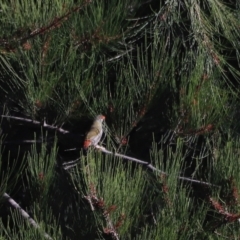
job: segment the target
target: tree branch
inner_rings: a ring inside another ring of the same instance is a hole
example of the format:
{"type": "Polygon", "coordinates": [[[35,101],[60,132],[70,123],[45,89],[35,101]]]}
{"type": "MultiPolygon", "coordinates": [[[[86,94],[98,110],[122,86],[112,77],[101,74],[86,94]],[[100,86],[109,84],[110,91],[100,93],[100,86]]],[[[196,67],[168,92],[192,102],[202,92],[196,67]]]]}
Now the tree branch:
{"type": "Polygon", "coordinates": [[[0,117],[5,118],[12,119],[25,122],[31,123],[35,125],[41,126],[48,129],[55,130],[63,134],[66,134],[71,133],[69,131],[65,130],[62,128],[61,128],[47,124],[45,121],[42,123],[38,121],[30,119],[20,117],[10,116],[4,115],[0,115],[0,117]]]}
{"type": "MultiPolygon", "coordinates": [[[[103,152],[107,154],[112,155],[138,163],[150,169],[155,172],[162,173],[160,174],[169,175],[165,172],[160,170],[155,167],[150,163],[145,161],[139,160],[139,159],[128,156],[121,154],[112,152],[101,146],[97,145],[94,147],[96,148],[103,152]]],[[[177,178],[184,181],[191,182],[197,184],[214,187],[220,187],[217,185],[213,184],[199,180],[196,180],[196,179],[179,176],[177,178]]],[[[64,163],[62,165],[65,171],[76,166],[79,159],[77,159],[72,161],[64,163]]]]}
{"type": "MultiPolygon", "coordinates": [[[[19,206],[19,204],[6,193],[4,193],[3,196],[10,204],[13,207],[18,210],[23,217],[24,218],[35,228],[38,229],[40,229],[40,226],[34,221],[35,220],[31,218],[28,213],[19,206]]],[[[43,233],[43,234],[46,239],[53,240],[47,233],[43,233]]]]}
{"type": "MultiPolygon", "coordinates": [[[[167,173],[158,169],[151,164],[151,163],[144,161],[131,157],[121,154],[112,152],[101,146],[97,145],[96,148],[105,153],[108,154],[120,157],[121,158],[129,160],[140,164],[145,166],[153,171],[166,175],[168,175],[167,173]]],[[[197,180],[190,178],[180,176],[176,177],[181,180],[190,182],[207,186],[210,186],[219,187],[219,186],[206,182],[198,180],[197,180]]]]}

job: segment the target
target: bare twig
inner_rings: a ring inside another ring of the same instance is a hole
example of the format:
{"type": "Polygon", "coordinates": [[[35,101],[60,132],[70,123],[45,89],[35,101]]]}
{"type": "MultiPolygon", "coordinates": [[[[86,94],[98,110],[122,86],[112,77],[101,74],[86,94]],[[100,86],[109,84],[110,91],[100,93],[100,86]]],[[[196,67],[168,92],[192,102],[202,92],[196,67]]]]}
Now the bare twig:
{"type": "Polygon", "coordinates": [[[66,152],[71,151],[76,151],[80,149],[81,148],[72,148],[70,149],[63,150],[66,152]]]}
{"type": "Polygon", "coordinates": [[[80,159],[81,158],[76,158],[78,159],[74,160],[62,163],[62,166],[66,166],[76,164],[80,159]]]}
{"type": "Polygon", "coordinates": [[[95,209],[92,202],[91,197],[92,196],[84,196],[84,197],[89,203],[91,210],[94,211],[95,209]]]}
{"type": "Polygon", "coordinates": [[[72,14],[79,11],[84,9],[84,7],[85,7],[91,3],[91,1],[85,1],[82,6],[80,6],[74,7],[66,12],[66,13],[59,17],[55,17],[48,25],[40,27],[34,30],[29,34],[27,36],[23,36],[19,38],[15,38],[14,35],[11,40],[4,39],[0,39],[0,45],[3,45],[3,43],[6,47],[11,48],[11,44],[14,42],[18,41],[19,42],[25,42],[30,39],[35,37],[35,36],[44,34],[52,30],[59,28],[63,23],[64,22],[68,20],[72,14]]]}
{"type": "MultiPolygon", "coordinates": [[[[150,169],[153,171],[158,172],[165,175],[169,175],[168,174],[158,169],[151,164],[151,163],[144,161],[131,157],[121,154],[112,152],[101,146],[97,145],[96,148],[107,154],[108,154],[120,157],[124,159],[127,159],[134,162],[141,164],[150,169]]],[[[207,186],[210,186],[219,187],[219,186],[206,182],[201,181],[190,178],[180,176],[176,177],[181,180],[190,182],[207,186]]]]}
{"type": "MultiPolygon", "coordinates": [[[[76,163],[73,164],[65,165],[63,167],[64,170],[68,170],[76,166],[78,164],[76,163]]],[[[77,159],[76,161],[78,161],[77,159]]]]}
{"type": "Polygon", "coordinates": [[[3,141],[2,144],[28,144],[41,143],[48,142],[52,142],[54,141],[42,140],[21,140],[23,141],[18,140],[20,141],[3,141]]]}
{"type": "Polygon", "coordinates": [[[47,124],[45,121],[42,123],[38,121],[30,119],[20,117],[10,116],[4,115],[0,115],[0,117],[5,118],[12,119],[25,122],[32,123],[32,124],[41,126],[48,129],[55,130],[63,134],[67,134],[70,133],[70,132],[61,128],[47,124]]]}
{"type": "MultiPolygon", "coordinates": [[[[125,155],[117,153],[112,152],[101,146],[97,145],[94,147],[96,148],[103,152],[107,154],[112,155],[138,163],[152,170],[152,171],[160,173],[164,175],[168,175],[167,173],[154,167],[151,163],[144,161],[125,155]]],[[[213,184],[199,180],[196,180],[196,179],[179,176],[177,176],[177,178],[184,181],[191,182],[197,184],[214,187],[220,187],[217,185],[213,184]]],[[[67,170],[74,167],[78,164],[79,159],[77,159],[72,161],[63,163],[62,165],[64,170],[67,170]]]]}
{"type": "Polygon", "coordinates": [[[101,210],[102,214],[106,221],[108,227],[104,229],[104,233],[109,234],[111,235],[114,240],[119,240],[118,234],[115,227],[110,218],[110,211],[106,210],[104,202],[102,198],[99,199],[97,196],[96,190],[95,188],[91,183],[90,188],[90,192],[88,196],[84,196],[84,197],[89,203],[92,211],[94,211],[98,209],[101,210]]]}
{"type": "Polygon", "coordinates": [[[116,231],[115,227],[112,222],[110,218],[110,216],[107,212],[107,214],[104,214],[104,216],[108,225],[109,230],[106,231],[109,232],[112,236],[114,240],[119,240],[118,233],[116,231]]]}
{"type": "MultiPolygon", "coordinates": [[[[35,220],[31,218],[28,213],[21,208],[17,202],[13,199],[6,193],[4,193],[3,196],[11,205],[13,207],[18,210],[23,217],[35,228],[38,229],[40,229],[40,226],[34,221],[35,220]]],[[[52,240],[52,239],[47,233],[43,233],[43,234],[46,239],[52,240]]]]}
{"type": "Polygon", "coordinates": [[[153,212],[152,210],[151,215],[153,219],[154,224],[157,225],[157,222],[155,217],[153,213],[153,212]]]}

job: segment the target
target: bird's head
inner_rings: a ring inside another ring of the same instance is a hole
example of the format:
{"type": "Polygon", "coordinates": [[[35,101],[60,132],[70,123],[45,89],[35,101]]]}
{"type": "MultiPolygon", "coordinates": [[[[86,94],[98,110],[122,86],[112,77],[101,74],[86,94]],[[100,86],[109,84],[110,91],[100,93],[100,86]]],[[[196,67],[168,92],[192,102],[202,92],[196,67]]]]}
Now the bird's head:
{"type": "Polygon", "coordinates": [[[98,115],[95,120],[100,120],[102,122],[104,119],[105,121],[105,116],[103,115],[98,115]]]}

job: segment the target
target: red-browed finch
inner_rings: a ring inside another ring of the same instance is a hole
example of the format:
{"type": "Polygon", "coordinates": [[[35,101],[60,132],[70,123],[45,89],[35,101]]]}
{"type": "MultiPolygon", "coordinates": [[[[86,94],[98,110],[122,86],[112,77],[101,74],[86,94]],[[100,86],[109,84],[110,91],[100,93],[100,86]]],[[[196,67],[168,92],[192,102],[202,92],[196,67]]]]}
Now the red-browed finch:
{"type": "Polygon", "coordinates": [[[85,138],[83,146],[85,150],[86,149],[91,146],[96,146],[100,140],[102,136],[103,131],[102,124],[103,120],[105,120],[105,116],[101,115],[98,115],[95,119],[90,129],[85,138]]]}

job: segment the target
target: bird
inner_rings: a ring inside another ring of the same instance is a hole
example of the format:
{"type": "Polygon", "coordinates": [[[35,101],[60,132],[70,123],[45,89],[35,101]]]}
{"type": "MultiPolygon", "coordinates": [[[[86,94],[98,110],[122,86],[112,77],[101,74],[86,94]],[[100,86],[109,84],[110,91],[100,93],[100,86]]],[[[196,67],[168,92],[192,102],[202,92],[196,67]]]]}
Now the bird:
{"type": "Polygon", "coordinates": [[[95,119],[90,129],[86,135],[83,146],[83,147],[86,151],[90,146],[96,146],[100,140],[102,136],[103,132],[102,122],[105,120],[105,116],[103,115],[98,115],[95,119]]]}

